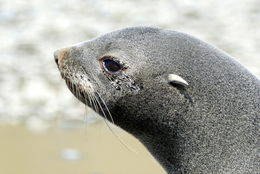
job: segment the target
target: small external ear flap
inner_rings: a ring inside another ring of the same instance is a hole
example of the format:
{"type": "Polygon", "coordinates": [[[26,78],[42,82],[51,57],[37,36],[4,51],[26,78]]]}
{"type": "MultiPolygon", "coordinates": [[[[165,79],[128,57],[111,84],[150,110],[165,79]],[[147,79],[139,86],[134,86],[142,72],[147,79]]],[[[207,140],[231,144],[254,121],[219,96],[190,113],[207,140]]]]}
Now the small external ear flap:
{"type": "Polygon", "coordinates": [[[190,85],[181,77],[175,74],[169,74],[168,77],[168,83],[172,85],[173,86],[181,86],[186,87],[190,85]]]}

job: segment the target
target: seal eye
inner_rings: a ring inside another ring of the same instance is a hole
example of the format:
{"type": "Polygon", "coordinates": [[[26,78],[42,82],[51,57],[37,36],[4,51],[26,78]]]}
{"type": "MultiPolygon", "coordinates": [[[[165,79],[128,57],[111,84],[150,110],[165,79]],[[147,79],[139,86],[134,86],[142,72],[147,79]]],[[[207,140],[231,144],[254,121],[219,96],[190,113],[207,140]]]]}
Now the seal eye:
{"type": "Polygon", "coordinates": [[[105,70],[106,71],[109,73],[113,73],[112,74],[119,72],[122,68],[122,66],[117,62],[111,59],[104,59],[102,63],[103,67],[105,70]]]}

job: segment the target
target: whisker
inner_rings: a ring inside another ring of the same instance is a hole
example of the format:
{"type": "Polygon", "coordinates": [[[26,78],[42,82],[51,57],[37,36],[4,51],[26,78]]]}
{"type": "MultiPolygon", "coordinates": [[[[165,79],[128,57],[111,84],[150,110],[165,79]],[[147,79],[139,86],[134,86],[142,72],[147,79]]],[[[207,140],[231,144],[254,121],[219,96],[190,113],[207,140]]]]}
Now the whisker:
{"type": "Polygon", "coordinates": [[[102,102],[106,109],[106,110],[108,113],[112,123],[114,124],[114,120],[111,113],[110,112],[106,104],[98,92],[95,93],[99,96],[98,97],[102,102]]]}
{"type": "Polygon", "coordinates": [[[76,93],[74,84],[70,81],[69,80],[69,84],[71,88],[73,93],[76,95],[78,95],[76,93]]]}
{"type": "Polygon", "coordinates": [[[100,113],[99,110],[98,106],[97,105],[96,101],[92,94],[90,94],[90,96],[92,100],[94,108],[94,111],[98,113],[100,113]]]}
{"type": "MultiPolygon", "coordinates": [[[[80,97],[84,101],[86,105],[85,106],[89,105],[95,112],[102,115],[105,123],[114,136],[118,139],[121,144],[129,150],[135,153],[137,153],[137,152],[123,141],[120,136],[117,135],[117,134],[109,124],[109,120],[114,124],[114,120],[110,111],[107,105],[98,92],[92,93],[89,92],[82,87],[75,84],[70,80],[68,78],[64,78],[67,85],[69,87],[76,97],[80,99],[80,97]]],[[[85,117],[85,122],[87,122],[87,114],[85,117]]]]}
{"type": "Polygon", "coordinates": [[[80,97],[80,95],[79,88],[74,84],[76,90],[76,94],[79,99],[80,97]]]}
{"type": "Polygon", "coordinates": [[[90,93],[87,93],[88,98],[90,106],[91,108],[95,107],[93,105],[92,97],[91,99],[90,95],[91,97],[90,93]]]}
{"type": "MultiPolygon", "coordinates": [[[[99,114],[102,114],[105,118],[105,120],[106,124],[108,123],[106,121],[108,120],[107,117],[107,116],[102,107],[100,103],[96,97],[95,95],[92,95],[94,99],[94,100],[97,104],[98,107],[102,113],[99,114]]],[[[110,128],[109,124],[108,127],[110,128]]]]}
{"type": "Polygon", "coordinates": [[[85,109],[86,113],[84,121],[85,121],[86,124],[87,122],[87,102],[90,106],[91,107],[93,106],[91,105],[89,95],[87,91],[84,93],[83,92],[83,97],[86,104],[85,105],[85,109]],[[87,95],[87,96],[86,97],[86,95],[87,95]],[[87,98],[88,98],[88,99],[87,100],[87,98]]]}
{"type": "MultiPolygon", "coordinates": [[[[106,124],[114,136],[118,139],[121,144],[129,150],[135,153],[137,153],[137,151],[136,151],[128,145],[125,143],[124,142],[121,138],[121,137],[117,135],[110,125],[108,124],[107,119],[106,113],[104,111],[99,101],[95,95],[93,95],[95,99],[98,104],[98,105],[102,112],[104,117],[105,117],[105,120],[104,120],[106,124]]],[[[100,101],[102,101],[105,106],[106,106],[103,99],[100,101]]],[[[110,113],[108,107],[107,109],[108,113],[110,113]]],[[[101,96],[98,97],[101,99],[101,96]]]]}

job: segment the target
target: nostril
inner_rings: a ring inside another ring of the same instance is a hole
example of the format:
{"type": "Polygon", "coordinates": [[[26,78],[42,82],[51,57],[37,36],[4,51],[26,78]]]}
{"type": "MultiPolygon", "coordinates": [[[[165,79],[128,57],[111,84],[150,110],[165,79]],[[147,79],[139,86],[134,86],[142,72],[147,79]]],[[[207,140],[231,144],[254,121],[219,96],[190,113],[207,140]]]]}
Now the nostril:
{"type": "Polygon", "coordinates": [[[58,66],[61,66],[62,62],[63,64],[64,59],[65,59],[67,58],[70,51],[70,48],[64,48],[60,49],[54,52],[54,57],[55,61],[58,66]]]}
{"type": "Polygon", "coordinates": [[[55,51],[54,54],[54,59],[57,65],[59,65],[58,51],[55,51]]]}
{"type": "Polygon", "coordinates": [[[58,66],[58,59],[55,55],[55,61],[58,66]]]}

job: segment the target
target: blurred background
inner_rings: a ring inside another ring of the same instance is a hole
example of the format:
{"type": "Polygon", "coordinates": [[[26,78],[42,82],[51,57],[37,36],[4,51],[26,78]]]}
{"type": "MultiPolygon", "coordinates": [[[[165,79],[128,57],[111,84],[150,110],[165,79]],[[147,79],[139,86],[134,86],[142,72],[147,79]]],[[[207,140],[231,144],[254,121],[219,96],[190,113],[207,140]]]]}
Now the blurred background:
{"type": "Polygon", "coordinates": [[[164,173],[163,170],[138,141],[117,127],[111,126],[116,135],[115,136],[101,118],[97,117],[92,111],[76,100],[67,88],[60,76],[53,59],[53,52],[58,48],[93,38],[116,29],[131,26],[153,26],[185,32],[195,36],[218,47],[234,57],[254,74],[260,78],[260,0],[254,0],[159,0],[60,0],[0,0],[0,36],[2,41],[0,47],[0,174],[55,174],[59,173],[68,174],[154,174],[164,173]],[[128,148],[121,144],[119,138],[130,147],[128,148]]]}

